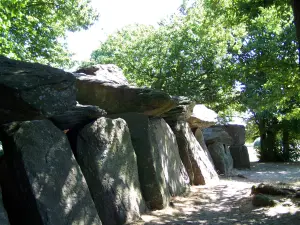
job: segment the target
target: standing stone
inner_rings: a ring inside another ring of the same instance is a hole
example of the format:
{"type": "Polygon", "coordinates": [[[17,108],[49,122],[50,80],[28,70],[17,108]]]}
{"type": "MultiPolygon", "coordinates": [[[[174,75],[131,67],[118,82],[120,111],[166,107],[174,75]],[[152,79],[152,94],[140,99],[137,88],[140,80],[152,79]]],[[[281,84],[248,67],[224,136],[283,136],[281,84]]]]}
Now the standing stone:
{"type": "Polygon", "coordinates": [[[228,146],[232,145],[232,139],[230,135],[225,131],[223,127],[219,126],[215,126],[211,127],[203,129],[203,137],[204,135],[205,143],[208,145],[217,142],[224,144],[228,146]]]}
{"type": "Polygon", "coordinates": [[[113,119],[101,117],[94,122],[87,125],[81,130],[78,136],[77,147],[77,158],[80,165],[85,176],[97,209],[101,219],[104,225],[119,225],[134,221],[140,217],[140,213],[144,212],[146,208],[140,189],[136,158],[132,144],[129,130],[125,121],[121,119],[113,119]]]}
{"type": "Polygon", "coordinates": [[[28,121],[8,124],[1,127],[1,137],[5,154],[7,166],[12,184],[4,182],[4,190],[8,189],[5,185],[14,187],[16,191],[10,193],[12,196],[5,196],[8,203],[8,212],[12,212],[16,215],[10,217],[12,225],[18,224],[29,225],[101,225],[101,223],[84,177],[73,155],[69,144],[65,134],[56,127],[48,120],[40,121],[28,121]]]}
{"type": "Polygon", "coordinates": [[[245,144],[245,126],[236,124],[230,124],[226,125],[220,126],[221,127],[231,136],[232,140],[232,145],[238,146],[238,145],[240,146],[245,144]]]}
{"type": "Polygon", "coordinates": [[[248,150],[246,146],[244,145],[240,146],[230,146],[230,152],[233,159],[233,167],[238,169],[249,168],[250,168],[250,160],[248,150]]]}
{"type": "Polygon", "coordinates": [[[3,225],[8,225],[10,224],[8,218],[6,211],[3,204],[2,197],[1,188],[0,190],[0,224],[3,225]]]}
{"type": "Polygon", "coordinates": [[[166,153],[158,149],[158,144],[163,145],[166,143],[156,143],[156,136],[152,130],[152,126],[150,121],[148,117],[142,114],[136,113],[127,113],[123,114],[111,115],[111,117],[116,118],[123,118],[127,123],[130,131],[132,142],[137,158],[139,178],[143,195],[147,205],[151,210],[158,209],[162,209],[169,205],[170,198],[170,194],[168,185],[165,177],[165,173],[161,158],[166,159],[161,155],[166,153]]]}
{"type": "Polygon", "coordinates": [[[215,170],[208,151],[202,148],[192,132],[187,122],[179,121],[175,124],[171,125],[171,127],[175,134],[177,141],[181,158],[191,180],[191,184],[200,185],[208,184],[212,182],[218,181],[218,176],[215,170]]]}
{"type": "Polygon", "coordinates": [[[76,100],[75,77],[70,73],[65,72],[65,71],[36,63],[30,63],[9,59],[3,56],[0,56],[0,124],[16,121],[20,121],[38,119],[49,117],[58,114],[60,114],[76,105],[76,100]]]}
{"type": "MultiPolygon", "coordinates": [[[[206,151],[208,151],[208,149],[205,142],[203,134],[201,128],[197,128],[194,135],[195,135],[196,138],[202,148],[206,151]]],[[[209,153],[210,159],[211,157],[209,153]]]]}
{"type": "Polygon", "coordinates": [[[171,195],[176,196],[180,195],[187,191],[189,186],[190,181],[188,175],[182,162],[179,153],[178,147],[175,136],[168,124],[162,119],[158,118],[150,119],[150,127],[149,132],[151,132],[155,139],[155,141],[153,144],[159,154],[160,162],[163,168],[164,175],[171,195]]]}
{"type": "Polygon", "coordinates": [[[232,174],[233,166],[233,160],[227,145],[219,142],[215,142],[211,144],[208,144],[208,149],[210,153],[214,163],[216,169],[218,173],[223,175],[227,176],[232,174]]]}

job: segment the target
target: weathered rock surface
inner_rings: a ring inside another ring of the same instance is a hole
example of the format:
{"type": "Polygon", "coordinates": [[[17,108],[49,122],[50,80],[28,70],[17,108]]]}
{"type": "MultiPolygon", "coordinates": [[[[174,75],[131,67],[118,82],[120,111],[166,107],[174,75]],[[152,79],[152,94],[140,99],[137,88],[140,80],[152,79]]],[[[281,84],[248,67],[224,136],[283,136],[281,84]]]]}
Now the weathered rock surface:
{"type": "Polygon", "coordinates": [[[185,121],[191,117],[193,109],[195,105],[195,102],[192,101],[188,98],[183,96],[173,96],[172,98],[175,102],[176,103],[176,107],[167,112],[160,116],[162,117],[169,123],[175,122],[179,120],[181,120],[185,121]]]}
{"type": "MultiPolygon", "coordinates": [[[[135,113],[126,113],[124,114],[111,115],[111,117],[116,118],[123,118],[127,123],[130,131],[132,142],[137,158],[138,169],[139,175],[139,180],[141,185],[142,193],[147,205],[150,209],[162,209],[169,205],[170,198],[170,194],[168,184],[166,180],[164,168],[162,164],[162,159],[166,160],[163,156],[164,152],[158,149],[158,144],[161,146],[167,143],[156,143],[156,135],[153,134],[151,122],[146,115],[135,113]]],[[[179,165],[179,162],[173,162],[168,158],[169,162],[163,162],[169,164],[170,162],[179,165]]]]}
{"type": "Polygon", "coordinates": [[[258,186],[252,186],[251,190],[251,194],[255,194],[253,195],[260,194],[273,195],[278,196],[276,195],[289,196],[296,195],[297,191],[297,190],[288,186],[284,185],[277,185],[260,183],[258,186]]]}
{"type": "MultiPolygon", "coordinates": [[[[208,149],[204,139],[203,133],[201,128],[198,128],[196,129],[194,134],[196,139],[202,148],[203,149],[206,151],[208,151],[208,149]]],[[[209,156],[211,155],[209,154],[208,154],[209,156]]]]}
{"type": "Polygon", "coordinates": [[[115,65],[111,64],[97,64],[99,65],[95,65],[77,70],[74,74],[76,75],[74,76],[83,76],[83,74],[96,76],[95,77],[98,79],[104,82],[117,84],[124,85],[129,85],[128,81],[124,75],[121,69],[115,65]],[[82,74],[77,74],[79,73],[84,73],[82,74]]]}
{"type": "Polygon", "coordinates": [[[240,146],[231,146],[229,147],[231,155],[233,159],[233,167],[239,169],[246,168],[250,168],[250,160],[248,150],[246,146],[244,145],[240,146]]]}
{"type": "Polygon", "coordinates": [[[0,224],[3,225],[8,225],[10,224],[8,218],[7,213],[4,207],[2,199],[2,193],[0,188],[0,224]]]}
{"type": "Polygon", "coordinates": [[[101,117],[94,122],[87,125],[80,131],[77,144],[77,158],[80,165],[85,176],[97,209],[103,224],[106,225],[118,225],[133,221],[139,218],[141,213],[146,210],[146,206],[141,194],[135,153],[133,148],[129,131],[126,122],[122,119],[113,119],[101,117]]]}
{"type": "Polygon", "coordinates": [[[258,195],[254,195],[252,199],[252,204],[257,207],[271,207],[276,205],[276,201],[272,199],[268,196],[263,194],[256,194],[258,195]]]}
{"type": "Polygon", "coordinates": [[[187,191],[189,186],[190,181],[188,175],[182,162],[180,157],[175,135],[167,123],[162,119],[156,118],[158,119],[152,118],[154,119],[150,119],[150,128],[149,132],[151,132],[155,139],[154,146],[159,153],[160,158],[163,169],[164,175],[171,195],[176,196],[180,195],[187,191]]]}
{"type": "Polygon", "coordinates": [[[212,144],[216,142],[218,142],[227,145],[232,145],[232,139],[228,133],[223,129],[223,127],[218,126],[215,126],[211,127],[203,129],[203,134],[205,142],[207,145],[212,144]]]}
{"type": "Polygon", "coordinates": [[[51,121],[58,127],[62,130],[72,129],[72,128],[80,126],[85,125],[91,122],[91,121],[106,115],[107,113],[103,110],[96,106],[88,105],[83,105],[77,104],[76,107],[64,112],[63,114],[56,115],[50,118],[51,121]]]}
{"type": "Polygon", "coordinates": [[[217,113],[212,110],[207,108],[206,106],[201,104],[198,104],[194,106],[191,117],[188,120],[189,124],[191,128],[199,128],[201,129],[209,127],[217,123],[217,117],[218,117],[217,113]]]}
{"type": "Polygon", "coordinates": [[[76,97],[75,82],[76,80],[73,75],[62,70],[35,63],[30,63],[13,60],[0,56],[0,124],[16,121],[39,119],[63,113],[76,105],[76,97]]]}
{"type": "Polygon", "coordinates": [[[195,137],[190,128],[187,122],[182,121],[178,121],[175,125],[170,125],[176,137],[179,149],[180,156],[190,178],[191,184],[200,185],[208,184],[212,182],[218,181],[218,176],[216,172],[208,151],[202,148],[195,137]]]}
{"type": "Polygon", "coordinates": [[[147,88],[130,87],[126,85],[117,84],[106,80],[101,80],[100,76],[86,75],[81,76],[77,74],[76,76],[77,80],[76,84],[77,88],[77,99],[81,104],[94,105],[98,106],[103,109],[107,111],[108,114],[112,114],[130,112],[138,112],[147,115],[155,116],[159,116],[168,111],[176,106],[176,102],[167,94],[161,91],[147,88]]]}
{"type": "Polygon", "coordinates": [[[22,224],[27,225],[96,225],[100,225],[101,223],[84,177],[73,155],[69,144],[65,134],[56,127],[50,121],[44,120],[38,121],[27,121],[19,123],[12,123],[1,126],[1,137],[5,154],[7,166],[9,174],[9,180],[13,183],[4,182],[3,193],[5,196],[8,213],[13,213],[13,216],[10,215],[10,221],[12,225],[22,224]],[[10,187],[14,187],[16,191],[12,192],[8,191],[10,187]]]}
{"type": "Polygon", "coordinates": [[[232,145],[244,145],[245,143],[245,126],[236,124],[230,124],[226,125],[220,126],[221,127],[231,136],[232,140],[232,145]]]}
{"type": "Polygon", "coordinates": [[[211,144],[208,144],[208,146],[207,146],[214,163],[216,169],[218,173],[223,175],[227,176],[232,174],[233,166],[233,160],[227,145],[224,144],[219,142],[215,142],[211,144]]]}

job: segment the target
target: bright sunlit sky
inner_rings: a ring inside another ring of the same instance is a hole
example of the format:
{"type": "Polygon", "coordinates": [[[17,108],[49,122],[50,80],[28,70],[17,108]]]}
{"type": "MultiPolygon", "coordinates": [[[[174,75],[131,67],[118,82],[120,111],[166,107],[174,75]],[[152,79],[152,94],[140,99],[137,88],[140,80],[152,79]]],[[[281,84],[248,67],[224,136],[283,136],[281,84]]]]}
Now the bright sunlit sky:
{"type": "Polygon", "coordinates": [[[183,0],[92,0],[93,5],[100,13],[99,21],[94,24],[89,30],[68,34],[67,42],[71,52],[75,53],[73,59],[82,61],[84,60],[88,60],[92,51],[98,47],[100,41],[104,41],[108,35],[121,28],[126,25],[135,23],[156,25],[161,19],[177,11],[183,0]]]}

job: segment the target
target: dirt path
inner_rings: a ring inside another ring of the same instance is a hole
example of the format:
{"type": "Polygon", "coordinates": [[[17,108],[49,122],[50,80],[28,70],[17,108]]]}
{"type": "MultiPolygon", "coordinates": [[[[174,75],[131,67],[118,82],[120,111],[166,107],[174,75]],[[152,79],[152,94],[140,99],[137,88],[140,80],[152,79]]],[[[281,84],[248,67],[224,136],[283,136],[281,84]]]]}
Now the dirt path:
{"type": "Polygon", "coordinates": [[[186,197],[177,197],[172,200],[173,206],[163,210],[154,211],[142,216],[142,221],[138,223],[134,223],[134,225],[150,225],[163,224],[176,225],[188,224],[231,225],[254,225],[258,224],[277,225],[281,225],[285,224],[292,225],[300,225],[300,199],[293,199],[280,197],[274,198],[280,202],[274,207],[268,208],[257,208],[253,207],[251,202],[252,198],[250,195],[252,185],[258,184],[262,182],[269,183],[283,183],[300,188],[300,163],[275,164],[271,163],[252,163],[251,170],[240,170],[236,172],[246,178],[238,177],[222,178],[218,184],[213,186],[195,186],[191,187],[191,191],[186,197]]]}

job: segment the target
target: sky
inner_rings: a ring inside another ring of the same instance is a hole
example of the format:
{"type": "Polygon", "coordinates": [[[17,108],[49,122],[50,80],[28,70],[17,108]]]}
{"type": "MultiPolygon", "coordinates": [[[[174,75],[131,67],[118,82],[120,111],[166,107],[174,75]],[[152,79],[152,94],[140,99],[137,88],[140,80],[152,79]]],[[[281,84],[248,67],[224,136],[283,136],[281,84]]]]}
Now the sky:
{"type": "Polygon", "coordinates": [[[89,60],[91,52],[99,46],[100,41],[105,41],[106,37],[110,34],[126,25],[136,23],[154,25],[162,19],[176,12],[183,0],[92,0],[93,7],[97,9],[100,14],[99,20],[91,27],[87,30],[73,33],[68,33],[67,42],[70,51],[74,53],[73,60],[84,61],[89,60]]]}

